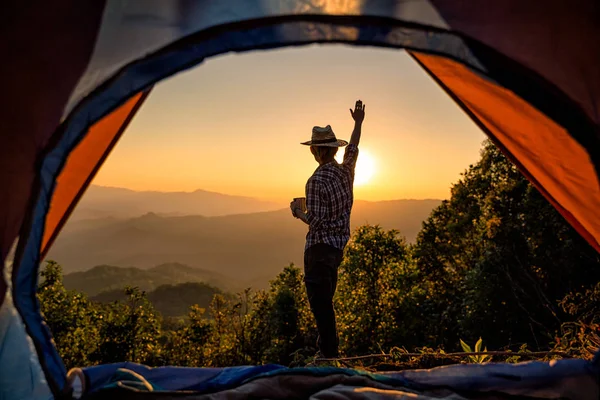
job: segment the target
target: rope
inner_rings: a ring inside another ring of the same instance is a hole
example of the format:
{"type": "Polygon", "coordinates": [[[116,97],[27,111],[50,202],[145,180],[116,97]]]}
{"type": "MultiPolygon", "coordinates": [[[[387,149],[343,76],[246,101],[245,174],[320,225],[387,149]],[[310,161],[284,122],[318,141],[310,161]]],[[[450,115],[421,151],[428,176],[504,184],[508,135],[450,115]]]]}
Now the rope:
{"type": "Polygon", "coordinates": [[[506,351],[489,351],[487,352],[453,353],[408,353],[400,352],[392,354],[374,354],[359,356],[336,358],[318,358],[314,361],[324,362],[339,361],[353,361],[374,358],[384,358],[407,357],[414,357],[433,356],[441,358],[448,357],[461,357],[485,355],[496,356],[538,356],[559,355],[565,357],[571,357],[567,353],[555,351],[539,352],[529,352],[521,353],[506,351]]]}

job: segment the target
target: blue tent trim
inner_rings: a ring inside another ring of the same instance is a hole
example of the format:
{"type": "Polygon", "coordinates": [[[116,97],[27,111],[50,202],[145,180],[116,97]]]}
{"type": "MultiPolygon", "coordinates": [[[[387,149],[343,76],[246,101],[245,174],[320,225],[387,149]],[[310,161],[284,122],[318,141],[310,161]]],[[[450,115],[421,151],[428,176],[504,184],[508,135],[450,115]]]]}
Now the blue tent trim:
{"type": "Polygon", "coordinates": [[[160,391],[191,391],[204,394],[217,392],[233,388],[257,379],[286,375],[298,375],[323,377],[338,374],[350,376],[364,376],[376,381],[394,386],[417,389],[422,389],[423,385],[418,385],[403,377],[379,374],[347,368],[319,367],[290,368],[275,364],[270,364],[259,366],[241,366],[221,368],[158,367],[152,368],[134,363],[125,362],[98,366],[83,369],[89,388],[89,392],[94,392],[113,386],[115,379],[119,377],[119,371],[126,369],[138,374],[150,383],[160,391]]]}
{"type": "Polygon", "coordinates": [[[324,377],[333,375],[362,376],[379,383],[398,388],[404,388],[419,392],[427,390],[444,389],[465,395],[485,392],[523,395],[538,398],[539,393],[553,393],[557,396],[568,387],[567,391],[589,394],[600,389],[600,367],[582,359],[570,359],[547,362],[529,362],[517,364],[496,363],[484,364],[463,364],[436,368],[429,370],[412,370],[384,373],[373,373],[344,368],[321,367],[289,368],[273,364],[261,366],[245,366],[222,368],[198,368],[164,367],[152,368],[132,363],[120,363],[87,368],[83,369],[89,385],[87,393],[92,393],[114,388],[119,379],[130,380],[125,370],[134,372],[151,385],[155,392],[209,394],[231,389],[259,379],[266,379],[279,376],[301,376],[324,377]]]}
{"type": "Polygon", "coordinates": [[[123,362],[96,366],[83,369],[91,392],[104,388],[113,381],[113,377],[119,369],[127,369],[140,375],[150,382],[163,390],[170,391],[187,391],[212,392],[237,385],[251,378],[262,374],[285,369],[285,367],[273,364],[261,366],[244,366],[220,368],[207,368],[175,367],[171,366],[151,368],[137,363],[123,362]]]}
{"type": "MultiPolygon", "coordinates": [[[[474,68],[480,68],[476,60],[458,37],[449,33],[434,33],[403,28],[400,35],[390,35],[390,28],[381,26],[365,26],[358,24],[344,24],[360,31],[361,42],[347,40],[342,33],[336,33],[337,26],[325,23],[321,29],[314,29],[314,24],[307,22],[295,22],[286,25],[261,27],[239,31],[225,30],[216,37],[210,37],[201,43],[189,38],[183,40],[124,68],[111,79],[85,98],[74,110],[59,129],[63,130],[62,136],[56,145],[42,161],[40,172],[40,189],[33,213],[31,228],[22,250],[21,262],[14,279],[15,304],[37,349],[41,363],[53,392],[62,393],[65,387],[66,369],[53,344],[51,333],[41,317],[39,304],[36,297],[41,241],[44,233],[45,217],[48,211],[58,175],[62,170],[69,154],[83,138],[92,125],[121,105],[136,93],[150,88],[155,83],[176,73],[195,66],[208,57],[232,51],[245,51],[315,43],[340,43],[397,48],[406,48],[449,56],[474,68]],[[306,32],[326,34],[330,37],[307,37],[306,32]]],[[[336,17],[327,17],[335,22],[336,17]]]]}

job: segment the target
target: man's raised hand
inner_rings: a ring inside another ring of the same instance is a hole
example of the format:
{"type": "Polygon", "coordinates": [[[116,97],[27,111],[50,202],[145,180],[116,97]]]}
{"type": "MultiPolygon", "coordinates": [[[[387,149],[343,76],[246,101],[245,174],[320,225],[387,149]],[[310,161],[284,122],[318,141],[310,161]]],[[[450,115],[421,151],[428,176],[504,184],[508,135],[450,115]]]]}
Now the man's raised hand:
{"type": "Polygon", "coordinates": [[[350,109],[350,111],[351,115],[355,122],[360,123],[362,123],[364,119],[365,115],[365,107],[366,107],[362,102],[361,100],[357,100],[355,105],[355,109],[354,110],[350,109]]]}

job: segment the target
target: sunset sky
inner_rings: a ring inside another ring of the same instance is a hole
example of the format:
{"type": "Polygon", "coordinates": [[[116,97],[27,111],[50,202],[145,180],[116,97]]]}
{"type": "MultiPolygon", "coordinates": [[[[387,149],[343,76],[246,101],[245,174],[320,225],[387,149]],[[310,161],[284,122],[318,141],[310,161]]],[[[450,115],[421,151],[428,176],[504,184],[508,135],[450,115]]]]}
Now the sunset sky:
{"type": "Polygon", "coordinates": [[[124,187],[136,190],[191,191],[198,189],[283,201],[303,195],[305,182],[317,166],[308,149],[298,143],[309,139],[313,125],[331,125],[338,138],[349,139],[353,125],[349,110],[359,98],[367,105],[357,169],[356,199],[381,200],[412,198],[448,198],[450,186],[469,165],[477,160],[484,135],[404,51],[352,48],[339,45],[314,46],[228,55],[211,59],[194,69],[180,74],[157,85],[94,181],[98,185],[124,187]]]}

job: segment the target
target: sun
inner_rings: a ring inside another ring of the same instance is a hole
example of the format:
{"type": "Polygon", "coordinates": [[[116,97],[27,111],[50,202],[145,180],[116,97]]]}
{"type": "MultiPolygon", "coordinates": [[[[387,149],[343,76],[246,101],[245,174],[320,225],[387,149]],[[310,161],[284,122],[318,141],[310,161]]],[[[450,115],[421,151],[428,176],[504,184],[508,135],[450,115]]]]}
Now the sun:
{"type": "MultiPolygon", "coordinates": [[[[355,170],[355,174],[354,185],[359,186],[369,183],[374,175],[376,170],[376,166],[373,158],[370,153],[360,148],[355,170]]],[[[341,148],[336,155],[336,160],[341,163],[343,160],[344,151],[341,148]]]]}

